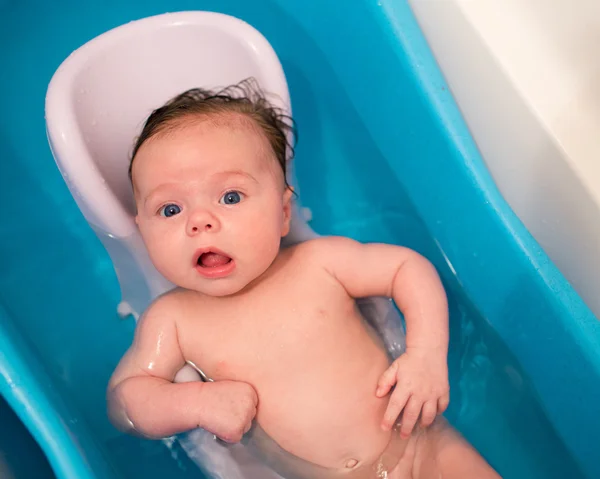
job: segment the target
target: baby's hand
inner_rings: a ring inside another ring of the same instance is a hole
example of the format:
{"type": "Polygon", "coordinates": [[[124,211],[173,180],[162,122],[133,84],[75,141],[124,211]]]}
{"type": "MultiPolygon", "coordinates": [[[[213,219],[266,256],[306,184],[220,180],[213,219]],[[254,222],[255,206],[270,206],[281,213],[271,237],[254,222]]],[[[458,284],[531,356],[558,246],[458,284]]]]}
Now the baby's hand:
{"type": "Polygon", "coordinates": [[[253,387],[246,383],[238,381],[230,381],[224,380],[205,384],[202,401],[208,412],[202,427],[227,443],[237,443],[250,428],[257,411],[258,397],[253,387]]]}
{"type": "Polygon", "coordinates": [[[423,350],[415,348],[409,349],[392,364],[382,375],[379,380],[376,392],[376,397],[384,397],[395,386],[382,422],[382,429],[389,430],[393,427],[401,412],[403,412],[400,429],[401,437],[405,438],[409,437],[420,415],[422,424],[425,428],[432,423],[437,415],[443,413],[449,404],[449,390],[446,355],[436,350],[423,350]]]}

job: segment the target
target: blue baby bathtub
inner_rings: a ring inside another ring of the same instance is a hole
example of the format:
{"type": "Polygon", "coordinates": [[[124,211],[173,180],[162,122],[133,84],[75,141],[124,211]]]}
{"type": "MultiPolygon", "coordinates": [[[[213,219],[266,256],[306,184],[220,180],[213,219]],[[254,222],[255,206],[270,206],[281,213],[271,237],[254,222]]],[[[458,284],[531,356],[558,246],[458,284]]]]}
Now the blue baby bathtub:
{"type": "MultiPolygon", "coordinates": [[[[56,167],[47,143],[43,113],[45,92],[52,74],[69,53],[98,34],[132,20],[169,11],[202,9],[226,13],[245,20],[262,32],[277,52],[286,73],[296,120],[301,128],[295,168],[303,204],[312,210],[312,226],[318,233],[347,235],[363,241],[382,241],[410,246],[430,258],[439,269],[448,291],[451,310],[450,365],[452,400],[447,416],[505,478],[600,478],[597,434],[600,429],[600,324],[503,201],[487,172],[406,2],[399,0],[254,0],[217,0],[77,1],[0,0],[0,97],[4,108],[0,114],[0,194],[6,215],[0,229],[0,393],[39,444],[58,478],[194,478],[203,477],[176,441],[148,441],[120,434],[106,420],[104,393],[109,376],[131,340],[135,321],[118,318],[119,287],[110,260],[75,204],[56,167]]],[[[32,457],[31,442],[22,441],[22,460],[32,457]]],[[[4,440],[12,429],[2,429],[0,434],[4,440]]]]}
{"type": "Polygon", "coordinates": [[[48,478],[53,477],[52,471],[45,456],[26,428],[3,398],[0,397],[0,439],[0,477],[4,479],[31,478],[48,478]]]}

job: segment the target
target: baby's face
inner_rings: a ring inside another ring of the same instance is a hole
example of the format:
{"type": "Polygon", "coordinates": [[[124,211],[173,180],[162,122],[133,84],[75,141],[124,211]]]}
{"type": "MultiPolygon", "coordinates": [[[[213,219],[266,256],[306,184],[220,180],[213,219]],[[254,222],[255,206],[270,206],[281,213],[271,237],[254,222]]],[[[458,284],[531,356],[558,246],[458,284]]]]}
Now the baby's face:
{"type": "Polygon", "coordinates": [[[224,296],[238,292],[266,271],[278,254],[281,240],[289,231],[291,191],[285,189],[283,174],[266,138],[255,127],[233,118],[231,122],[215,124],[209,121],[193,122],[152,138],[139,149],[133,165],[133,182],[138,213],[136,220],[151,259],[158,270],[171,282],[181,287],[213,296],[224,296]]]}

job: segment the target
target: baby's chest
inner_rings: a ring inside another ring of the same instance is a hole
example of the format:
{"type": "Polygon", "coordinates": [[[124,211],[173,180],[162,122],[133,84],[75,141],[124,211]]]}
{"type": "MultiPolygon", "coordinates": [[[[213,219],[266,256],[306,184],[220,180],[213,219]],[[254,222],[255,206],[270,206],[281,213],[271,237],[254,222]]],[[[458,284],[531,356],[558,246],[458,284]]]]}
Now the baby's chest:
{"type": "Polygon", "coordinates": [[[232,309],[215,310],[209,321],[198,321],[198,326],[186,334],[184,354],[210,377],[216,380],[225,379],[256,382],[269,377],[278,377],[295,369],[302,370],[308,361],[320,356],[331,355],[348,325],[357,314],[354,303],[350,298],[329,298],[329,301],[310,301],[306,298],[289,298],[282,302],[281,297],[232,309]]]}

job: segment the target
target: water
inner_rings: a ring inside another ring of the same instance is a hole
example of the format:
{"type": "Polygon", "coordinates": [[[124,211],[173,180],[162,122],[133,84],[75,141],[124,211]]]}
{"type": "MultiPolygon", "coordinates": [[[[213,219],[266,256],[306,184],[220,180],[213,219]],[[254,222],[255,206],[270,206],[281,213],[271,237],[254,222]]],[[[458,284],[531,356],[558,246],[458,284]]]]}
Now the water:
{"type": "MultiPolygon", "coordinates": [[[[312,225],[319,233],[348,235],[361,240],[390,242],[412,247],[429,257],[439,269],[449,292],[452,321],[450,363],[452,402],[447,416],[506,478],[575,478],[584,476],[548,419],[530,379],[479,306],[479,299],[465,292],[469,278],[455,274],[453,263],[457,257],[452,248],[442,249],[423,218],[423,204],[415,205],[407,187],[412,177],[400,179],[389,163],[389,148],[384,152],[355,109],[357,104],[368,109],[372,86],[364,84],[364,98],[348,97],[336,63],[277,2],[150,0],[142,3],[101,0],[47,2],[26,0],[0,3],[0,98],[0,198],[5,214],[0,227],[0,302],[6,310],[16,332],[23,337],[49,380],[45,386],[59,395],[81,429],[92,434],[87,442],[80,438],[85,452],[95,447],[108,465],[107,472],[97,477],[142,477],[199,478],[198,470],[176,443],[145,441],[119,434],[106,420],[104,392],[109,376],[132,339],[134,321],[120,319],[115,311],[120,298],[116,278],[107,254],[79,212],[54,163],[46,141],[43,108],[45,90],[53,72],[72,50],[105,30],[138,18],[168,11],[202,8],[237,15],[257,27],[274,46],[286,71],[300,133],[296,166],[302,201],[312,212],[312,225]]],[[[415,161],[409,146],[394,155],[404,162],[415,161]]],[[[465,255],[483,263],[485,255],[468,250],[465,255]]],[[[399,121],[397,135],[415,135],[399,121]]],[[[437,226],[444,227],[452,219],[444,218],[437,226]]]]}

